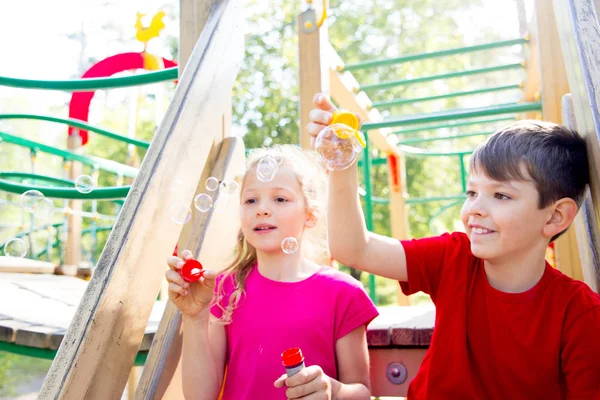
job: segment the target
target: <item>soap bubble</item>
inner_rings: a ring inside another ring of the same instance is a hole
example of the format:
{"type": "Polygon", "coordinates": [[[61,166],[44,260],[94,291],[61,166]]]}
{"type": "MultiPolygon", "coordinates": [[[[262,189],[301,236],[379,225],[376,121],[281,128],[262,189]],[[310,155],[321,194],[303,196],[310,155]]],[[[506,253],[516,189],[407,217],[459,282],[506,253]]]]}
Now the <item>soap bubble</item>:
{"type": "Polygon", "coordinates": [[[23,240],[19,238],[13,238],[6,242],[4,248],[4,252],[6,256],[13,257],[21,257],[19,258],[25,257],[28,251],[28,247],[27,243],[23,240]]]}
{"type": "Polygon", "coordinates": [[[319,134],[315,142],[315,149],[325,163],[328,169],[334,171],[344,170],[353,164],[356,160],[363,148],[358,138],[361,134],[357,131],[343,124],[334,124],[323,129],[319,134]]]}
{"type": "Polygon", "coordinates": [[[80,193],[85,194],[92,192],[94,188],[94,181],[92,177],[88,175],[79,175],[75,180],[75,186],[76,190],[80,193]]]}
{"type": "Polygon", "coordinates": [[[282,241],[281,245],[282,251],[286,254],[292,254],[296,252],[298,250],[299,246],[298,241],[293,237],[287,237],[282,241]]]}
{"type": "Polygon", "coordinates": [[[233,195],[238,188],[239,187],[238,183],[234,180],[232,179],[228,179],[230,180],[225,180],[220,183],[219,189],[219,193],[224,196],[229,196],[233,195]]]}
{"type": "Polygon", "coordinates": [[[23,209],[29,212],[34,213],[37,208],[38,208],[45,197],[40,191],[36,190],[28,190],[21,195],[21,204],[23,209]]]}
{"type": "Polygon", "coordinates": [[[51,199],[47,198],[43,198],[39,203],[33,213],[36,218],[43,219],[47,219],[51,218],[55,211],[54,203],[51,199]]]}
{"type": "Polygon", "coordinates": [[[207,191],[215,191],[218,189],[219,185],[219,181],[217,178],[213,177],[209,177],[206,181],[205,186],[207,191]]]}
{"type": "Polygon", "coordinates": [[[177,179],[171,182],[171,184],[170,191],[173,192],[177,193],[181,191],[184,187],[184,185],[182,181],[177,179]]]}
{"type": "Polygon", "coordinates": [[[211,209],[213,205],[213,201],[211,197],[206,194],[202,193],[195,196],[194,200],[194,204],[195,208],[202,212],[207,212],[211,209]]]}
{"type": "Polygon", "coordinates": [[[185,224],[191,220],[191,209],[185,204],[181,202],[176,202],[170,206],[169,211],[169,215],[172,221],[176,223],[181,225],[185,224]]]}
{"type": "Polygon", "coordinates": [[[270,182],[275,176],[278,170],[277,161],[271,157],[267,156],[261,159],[258,163],[256,173],[258,179],[263,182],[270,182]]]}

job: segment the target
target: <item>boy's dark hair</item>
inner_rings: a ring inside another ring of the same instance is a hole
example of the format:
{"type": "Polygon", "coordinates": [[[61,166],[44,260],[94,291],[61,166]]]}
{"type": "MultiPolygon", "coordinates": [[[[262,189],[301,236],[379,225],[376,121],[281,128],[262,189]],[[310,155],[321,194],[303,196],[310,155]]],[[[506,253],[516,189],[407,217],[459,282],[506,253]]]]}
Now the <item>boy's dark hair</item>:
{"type": "MultiPolygon", "coordinates": [[[[543,208],[560,199],[567,197],[572,199],[580,206],[584,198],[586,186],[589,182],[589,169],[585,140],[576,132],[560,125],[548,122],[533,120],[523,120],[497,131],[485,142],[476,148],[470,159],[470,169],[476,171],[479,167],[491,178],[498,181],[519,180],[526,180],[521,167],[525,166],[539,193],[538,208],[543,208]]],[[[553,241],[563,233],[563,231],[551,239],[553,241]]]]}

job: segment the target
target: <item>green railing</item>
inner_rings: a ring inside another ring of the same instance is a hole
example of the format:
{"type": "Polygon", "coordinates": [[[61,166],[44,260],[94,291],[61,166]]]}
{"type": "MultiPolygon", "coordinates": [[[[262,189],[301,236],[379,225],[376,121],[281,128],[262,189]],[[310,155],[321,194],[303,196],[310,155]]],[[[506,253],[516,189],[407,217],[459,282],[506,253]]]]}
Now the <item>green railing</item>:
{"type": "Polygon", "coordinates": [[[527,38],[519,38],[514,39],[457,48],[409,55],[388,59],[370,60],[346,65],[339,69],[342,71],[351,71],[376,67],[393,65],[413,61],[427,59],[472,52],[497,48],[526,44],[530,40],[527,38]]]}
{"type": "Polygon", "coordinates": [[[156,83],[159,82],[176,80],[178,76],[178,68],[174,67],[157,71],[142,73],[131,76],[99,78],[89,78],[66,80],[39,80],[12,78],[0,76],[0,86],[5,86],[26,89],[54,90],[69,91],[90,91],[104,89],[118,88],[156,83]]]}
{"type": "Polygon", "coordinates": [[[495,72],[504,71],[512,69],[521,69],[525,67],[525,63],[513,63],[509,64],[497,66],[465,70],[436,75],[427,76],[416,78],[399,80],[363,85],[359,85],[359,90],[368,91],[372,91],[391,88],[400,86],[404,86],[437,80],[474,75],[495,72]]]}
{"type": "Polygon", "coordinates": [[[521,88],[521,84],[515,84],[511,85],[507,85],[489,88],[466,91],[456,92],[439,95],[415,98],[403,99],[396,99],[385,101],[373,102],[372,106],[378,108],[395,106],[436,100],[461,97],[503,91],[512,90],[521,88]]]}
{"type": "Polygon", "coordinates": [[[395,131],[391,134],[399,135],[403,135],[411,133],[433,130],[443,129],[448,128],[455,128],[459,127],[477,125],[486,124],[490,124],[498,122],[507,121],[512,121],[516,120],[516,116],[507,116],[507,117],[484,119],[475,119],[467,121],[456,122],[452,121],[448,123],[421,126],[413,128],[406,128],[399,131],[395,131]]]}
{"type": "Polygon", "coordinates": [[[149,149],[150,142],[125,136],[103,129],[95,127],[82,121],[75,119],[68,119],[32,114],[0,114],[0,120],[5,119],[18,119],[39,120],[63,124],[73,127],[91,131],[110,138],[145,149],[149,149]]]}

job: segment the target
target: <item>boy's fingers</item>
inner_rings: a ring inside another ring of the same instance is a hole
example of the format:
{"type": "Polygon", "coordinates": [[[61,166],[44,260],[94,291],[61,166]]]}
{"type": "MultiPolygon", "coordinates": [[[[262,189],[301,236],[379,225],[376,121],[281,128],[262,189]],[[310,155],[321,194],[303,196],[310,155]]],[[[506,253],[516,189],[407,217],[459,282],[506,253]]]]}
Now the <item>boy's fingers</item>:
{"type": "Polygon", "coordinates": [[[182,260],[178,257],[174,256],[168,256],[167,258],[167,262],[171,270],[179,271],[183,265],[184,264],[182,260]]]}
{"type": "Polygon", "coordinates": [[[318,93],[314,96],[313,101],[314,105],[322,110],[332,113],[337,110],[337,109],[329,99],[328,97],[321,93],[318,93]]]}
{"type": "Polygon", "coordinates": [[[332,119],[333,115],[331,112],[322,110],[317,108],[313,108],[309,113],[309,118],[312,123],[326,125],[330,124],[332,119]]]}

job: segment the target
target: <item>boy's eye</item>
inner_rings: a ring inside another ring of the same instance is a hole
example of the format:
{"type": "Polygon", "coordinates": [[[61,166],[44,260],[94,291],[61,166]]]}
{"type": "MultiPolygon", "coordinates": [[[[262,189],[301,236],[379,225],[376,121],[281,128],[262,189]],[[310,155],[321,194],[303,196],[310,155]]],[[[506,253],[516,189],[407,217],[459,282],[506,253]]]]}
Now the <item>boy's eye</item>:
{"type": "Polygon", "coordinates": [[[500,193],[495,193],[495,198],[501,200],[509,200],[510,198],[510,197],[504,194],[500,193]]]}
{"type": "Polygon", "coordinates": [[[476,195],[477,194],[473,191],[467,190],[469,191],[465,191],[467,192],[465,193],[467,197],[472,198],[470,197],[475,197],[476,195]]]}

